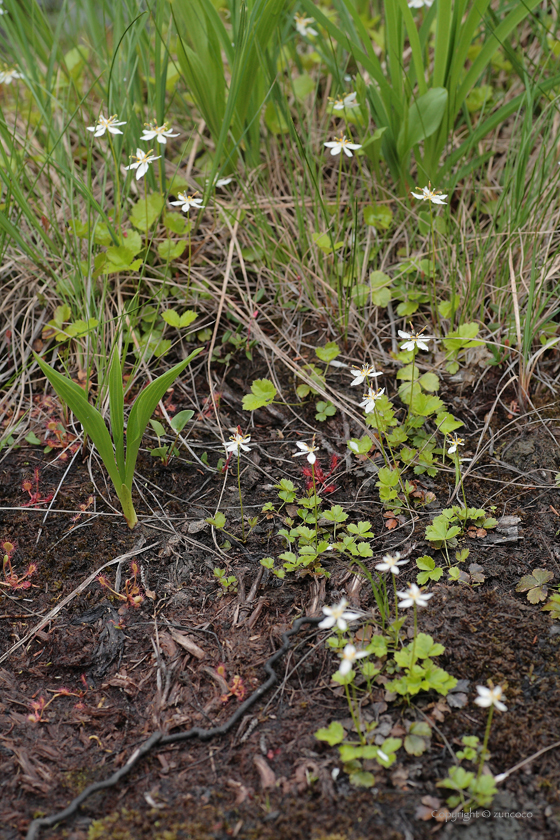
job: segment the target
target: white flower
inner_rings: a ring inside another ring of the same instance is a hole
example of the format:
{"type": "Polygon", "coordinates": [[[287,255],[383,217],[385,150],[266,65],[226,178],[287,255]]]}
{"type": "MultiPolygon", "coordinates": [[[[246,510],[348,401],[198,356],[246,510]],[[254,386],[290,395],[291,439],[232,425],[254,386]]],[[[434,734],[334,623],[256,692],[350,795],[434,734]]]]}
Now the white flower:
{"type": "Polygon", "coordinates": [[[402,566],[408,563],[408,559],[400,560],[401,556],[399,552],[397,552],[393,555],[389,554],[383,556],[382,561],[374,567],[380,572],[390,571],[393,575],[398,575],[400,570],[398,567],[402,566]]]}
{"type": "Polygon", "coordinates": [[[411,192],[411,195],[420,200],[428,200],[434,204],[443,205],[447,203],[443,200],[449,196],[441,193],[441,191],[431,189],[431,184],[429,184],[428,187],[424,187],[421,194],[411,192]]]}
{"type": "Polygon", "coordinates": [[[380,376],[383,372],[375,372],[375,365],[368,365],[364,364],[361,368],[351,368],[351,374],[355,377],[350,386],[355,386],[363,383],[367,378],[380,376]]]}
{"type": "MultiPolygon", "coordinates": [[[[15,68],[10,68],[12,69],[6,67],[3,71],[0,71],[0,84],[11,84],[13,80],[22,79],[24,78],[23,74],[15,68]]],[[[6,11],[1,13],[7,13],[6,11]]]]}
{"type": "Polygon", "coordinates": [[[235,453],[239,455],[241,450],[248,452],[250,451],[250,447],[246,445],[251,439],[251,435],[243,435],[239,426],[236,432],[229,439],[230,442],[225,444],[226,453],[235,453]]]}
{"type": "Polygon", "coordinates": [[[167,144],[167,137],[178,137],[179,133],[174,133],[169,128],[167,123],[165,123],[161,126],[157,126],[157,122],[154,118],[153,124],[145,124],[145,128],[140,140],[145,141],[150,141],[155,138],[161,144],[167,144]]]}
{"type": "Polygon", "coordinates": [[[176,206],[182,205],[181,210],[187,213],[193,207],[198,210],[203,209],[202,200],[201,198],[195,198],[196,193],[189,195],[183,192],[178,192],[177,194],[178,200],[169,203],[176,206]]]}
{"type": "Polygon", "coordinates": [[[314,445],[314,439],[311,445],[301,442],[296,442],[296,445],[301,451],[294,453],[291,457],[297,457],[303,455],[307,455],[307,460],[310,464],[314,464],[316,461],[316,457],[314,453],[318,451],[319,447],[314,445]]]}
{"type": "Polygon", "coordinates": [[[356,92],[353,92],[344,97],[340,96],[334,101],[333,106],[333,110],[337,111],[346,110],[350,110],[359,107],[359,103],[356,102],[356,92]]]}
{"type": "Polygon", "coordinates": [[[458,446],[464,446],[465,442],[464,439],[459,437],[455,435],[449,435],[449,441],[452,445],[448,447],[448,453],[451,454],[456,453],[458,446]]]}
{"type": "Polygon", "coordinates": [[[347,630],[347,621],[352,621],[357,619],[361,616],[357,613],[345,610],[348,604],[346,599],[342,598],[339,604],[331,607],[324,606],[323,611],[327,617],[318,624],[319,629],[329,629],[336,625],[338,629],[344,632],[347,630]]]}
{"type": "Polygon", "coordinates": [[[368,656],[368,651],[358,651],[353,644],[347,644],[341,655],[342,661],[339,670],[340,674],[344,676],[350,672],[355,661],[358,659],[368,656]]]}
{"type": "Polygon", "coordinates": [[[364,399],[359,405],[364,408],[367,414],[375,410],[375,404],[379,398],[383,395],[385,390],[384,388],[378,389],[374,389],[373,387],[369,387],[367,391],[364,395],[364,399]]]}
{"type": "Polygon", "coordinates": [[[229,184],[234,180],[233,177],[224,177],[226,178],[221,178],[216,180],[214,184],[214,188],[219,188],[224,187],[229,184]]]}
{"type": "Polygon", "coordinates": [[[99,137],[104,135],[106,131],[115,135],[124,133],[117,127],[126,124],[126,121],[118,121],[116,114],[107,118],[101,115],[98,119],[96,125],[94,126],[87,127],[87,131],[94,132],[94,137],[99,137]]]}
{"type": "Polygon", "coordinates": [[[351,157],[353,156],[351,150],[356,150],[361,148],[361,144],[352,143],[346,139],[346,135],[341,135],[333,141],[324,142],[324,146],[331,149],[331,156],[339,155],[342,150],[346,156],[351,157]]]}
{"type": "Polygon", "coordinates": [[[419,607],[427,606],[428,599],[432,597],[434,593],[425,593],[415,584],[410,584],[409,589],[403,592],[397,591],[398,597],[402,599],[400,605],[403,608],[407,608],[412,606],[415,604],[419,607]]]}
{"type": "Polygon", "coordinates": [[[3,0],[0,0],[0,15],[8,14],[7,10],[1,7],[3,7],[3,0]]]}
{"type": "Polygon", "coordinates": [[[407,340],[401,345],[401,349],[413,351],[417,348],[422,350],[429,351],[428,342],[432,338],[429,336],[424,336],[420,333],[413,333],[415,332],[408,333],[402,330],[398,330],[399,337],[407,340]]]}
{"type": "Polygon", "coordinates": [[[136,169],[136,180],[138,180],[145,175],[149,168],[149,165],[154,161],[160,158],[162,156],[154,156],[151,150],[144,152],[139,147],[137,150],[136,155],[131,155],[130,158],[136,160],[128,166],[124,167],[127,170],[136,169]]]}
{"type": "Polygon", "coordinates": [[[316,30],[309,26],[309,24],[314,23],[313,19],[300,14],[295,14],[295,23],[296,29],[300,35],[304,37],[315,36],[319,33],[316,30]]]}
{"type": "Polygon", "coordinates": [[[413,8],[417,9],[421,8],[425,6],[429,8],[433,5],[434,0],[408,0],[408,4],[409,8],[413,8]]]}
{"type": "Polygon", "coordinates": [[[488,708],[494,706],[501,712],[507,711],[507,707],[501,700],[503,695],[501,686],[497,686],[493,688],[489,688],[481,686],[476,686],[479,695],[474,702],[481,707],[488,708]]]}

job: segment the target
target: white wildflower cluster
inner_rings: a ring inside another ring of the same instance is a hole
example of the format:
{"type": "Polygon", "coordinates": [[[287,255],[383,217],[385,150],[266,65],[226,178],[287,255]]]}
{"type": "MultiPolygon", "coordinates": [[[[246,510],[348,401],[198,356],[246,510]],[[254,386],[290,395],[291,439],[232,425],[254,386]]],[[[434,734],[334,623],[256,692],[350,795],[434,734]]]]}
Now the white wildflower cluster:
{"type": "MultiPolygon", "coordinates": [[[[23,74],[15,68],[4,67],[4,69],[0,71],[0,84],[5,85],[10,85],[12,81],[24,78],[23,74]]],[[[1,14],[5,14],[6,12],[0,9],[1,14]]]]}

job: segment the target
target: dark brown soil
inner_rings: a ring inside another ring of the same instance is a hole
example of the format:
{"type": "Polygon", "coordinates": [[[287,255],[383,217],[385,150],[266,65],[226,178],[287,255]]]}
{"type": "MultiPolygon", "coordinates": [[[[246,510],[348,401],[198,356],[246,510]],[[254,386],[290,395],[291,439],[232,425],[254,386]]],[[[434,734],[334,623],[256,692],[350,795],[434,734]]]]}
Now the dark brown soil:
{"type": "MultiPolygon", "coordinates": [[[[371,592],[339,558],[330,561],[330,580],[275,578],[265,573],[254,591],[261,557],[279,552],[278,519],[262,516],[244,550],[235,542],[225,562],[203,520],[216,511],[224,477],[177,459],[166,467],[143,454],[139,466],[139,528],[131,533],[120,517],[51,512],[45,520],[46,504],[23,510],[22,480],[39,465],[41,494],[56,489],[69,465],[28,447],[10,455],[0,464],[1,539],[18,543],[12,565],[20,574],[29,563],[37,563],[32,589],[5,592],[0,604],[0,645],[5,653],[94,571],[137,546],[145,597],[139,608],[127,607],[94,579],[41,630],[0,663],[1,840],[23,838],[31,818],[62,810],[86,785],[111,775],[155,729],[172,732],[224,723],[239,703],[237,695],[223,696],[237,675],[247,696],[265,680],[263,664],[281,644],[281,634],[298,618],[346,595],[365,611],[374,604],[371,592]],[[212,573],[218,565],[240,580],[239,594],[222,596],[212,573]],[[31,721],[32,704],[55,697],[36,722],[31,721]],[[190,651],[176,640],[187,634],[190,651]]],[[[431,750],[418,758],[399,751],[399,761],[388,770],[375,766],[376,786],[368,791],[352,788],[343,772],[333,781],[338,752],[313,738],[317,728],[349,717],[344,697],[331,681],[336,659],[313,628],[302,628],[286,657],[277,666],[280,682],[229,735],[205,743],[191,742],[153,751],[115,788],[89,798],[76,817],[40,836],[68,840],[221,840],[226,838],[292,840],[421,840],[455,828],[415,817],[423,796],[445,798],[437,784],[452,764],[450,752],[465,734],[483,735],[487,715],[473,703],[475,686],[491,678],[506,689],[508,713],[495,715],[490,743],[492,772],[501,773],[558,739],[560,706],[560,626],[514,589],[521,576],[540,566],[560,577],[560,499],[549,479],[558,468],[552,422],[545,427],[514,428],[506,441],[522,440],[482,461],[468,485],[469,503],[521,518],[519,539],[496,545],[484,537],[466,538],[472,561],[482,565],[486,579],[480,586],[434,584],[429,607],[419,612],[419,627],[447,647],[440,664],[454,676],[468,681],[468,703],[459,709],[434,696],[420,696],[413,707],[385,701],[383,689],[373,699],[385,725],[398,731],[407,720],[429,720],[433,727],[431,750]]],[[[552,840],[560,835],[560,752],[553,748],[508,778],[490,811],[531,812],[531,817],[472,818],[461,837],[552,840]]],[[[345,467],[345,434],[337,418],[321,426],[323,451],[340,456],[331,502],[345,503],[352,517],[369,519],[376,534],[375,555],[397,547],[415,557],[429,550],[422,538],[427,521],[448,502],[448,477],[421,481],[437,494],[436,502],[393,531],[387,530],[371,471],[345,467]]],[[[258,412],[251,434],[258,445],[243,476],[245,513],[255,516],[266,501],[277,501],[271,485],[289,474],[303,489],[303,479],[280,410],[258,412]]],[[[110,513],[92,485],[88,465],[77,455],[54,502],[55,510],[76,511],[95,491],[97,511],[110,513]]],[[[220,505],[232,530],[239,535],[236,483],[232,474],[220,505]]],[[[479,407],[468,405],[470,429],[489,410],[482,397],[479,407]]],[[[223,428],[237,425],[240,411],[221,416],[223,428]]],[[[102,471],[93,464],[91,476],[106,495],[102,471]]],[[[467,411],[467,399],[457,395],[453,412],[467,411]]],[[[410,567],[398,581],[414,581],[416,570],[410,567]]],[[[112,565],[104,573],[113,587],[116,569],[112,565]]],[[[122,567],[122,580],[130,576],[128,560],[122,567]]],[[[218,458],[209,442],[210,464],[218,458]]]]}

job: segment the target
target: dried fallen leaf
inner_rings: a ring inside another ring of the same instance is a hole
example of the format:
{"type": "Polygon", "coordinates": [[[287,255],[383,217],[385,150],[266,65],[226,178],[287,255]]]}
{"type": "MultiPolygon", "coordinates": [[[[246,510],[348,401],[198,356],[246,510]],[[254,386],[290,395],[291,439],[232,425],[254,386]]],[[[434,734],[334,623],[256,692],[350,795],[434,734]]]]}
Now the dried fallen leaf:
{"type": "Polygon", "coordinates": [[[545,569],[538,568],[533,570],[532,574],[523,576],[516,587],[516,592],[527,592],[527,599],[533,604],[546,600],[548,593],[548,587],[545,585],[554,577],[553,573],[545,569]]]}
{"type": "Polygon", "coordinates": [[[174,659],[177,655],[178,649],[170,634],[166,632],[160,632],[159,637],[159,644],[161,649],[166,656],[170,659],[174,659]]]}
{"type": "Polygon", "coordinates": [[[264,789],[274,788],[276,784],[276,776],[274,772],[270,767],[262,755],[257,754],[253,756],[253,762],[255,765],[260,776],[261,788],[264,789]]]}
{"type": "Polygon", "coordinates": [[[402,766],[397,766],[390,775],[391,781],[395,788],[402,790],[408,790],[407,784],[408,780],[408,769],[402,766]]]}
{"type": "Polygon", "coordinates": [[[195,657],[200,660],[204,659],[206,657],[206,653],[200,648],[193,638],[180,632],[174,628],[170,628],[170,634],[174,641],[195,657]]]}
{"type": "Polygon", "coordinates": [[[473,562],[469,567],[469,571],[472,583],[483,583],[485,580],[484,570],[482,566],[473,562]]]}

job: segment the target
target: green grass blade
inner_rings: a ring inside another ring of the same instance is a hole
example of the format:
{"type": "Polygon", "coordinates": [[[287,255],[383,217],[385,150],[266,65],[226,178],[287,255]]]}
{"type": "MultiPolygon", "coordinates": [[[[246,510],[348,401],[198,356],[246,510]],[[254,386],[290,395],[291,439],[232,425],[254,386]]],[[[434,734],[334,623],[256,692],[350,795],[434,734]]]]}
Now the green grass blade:
{"type": "Polygon", "coordinates": [[[113,444],[105,423],[99,411],[89,403],[85,392],[82,388],[65,376],[56,371],[35,353],[34,354],[36,361],[57,394],[68,406],[79,421],[97,449],[117,491],[121,483],[121,479],[115,462],[113,444]]]}
{"type": "Polygon", "coordinates": [[[201,347],[194,351],[184,360],[156,379],[139,395],[135,401],[130,414],[127,428],[126,469],[124,484],[130,489],[132,484],[136,462],[141,441],[148,422],[161,398],[177,377],[198,354],[203,351],[201,347]]]}
{"type": "Polygon", "coordinates": [[[471,89],[484,71],[494,55],[508,37],[531,12],[539,4],[539,0],[525,0],[507,16],[505,20],[491,33],[481,51],[466,74],[464,79],[458,89],[456,99],[456,103],[462,104],[471,89]]]}
{"type": "Polygon", "coordinates": [[[109,371],[109,402],[110,410],[111,428],[115,451],[116,460],[121,480],[124,481],[125,473],[124,442],[124,399],[121,364],[118,355],[116,347],[113,351],[113,355],[109,371]]]}

